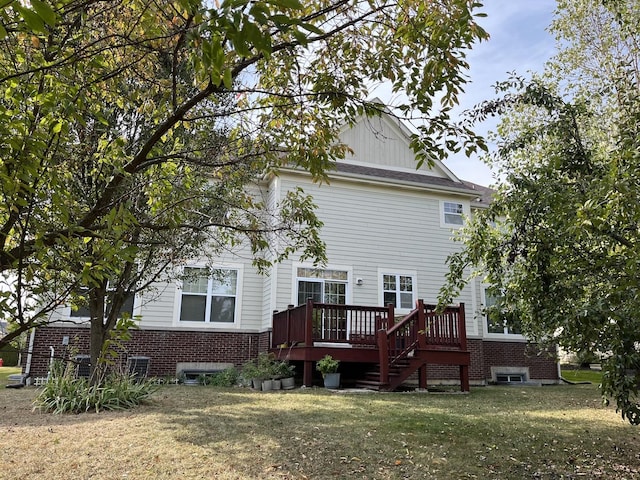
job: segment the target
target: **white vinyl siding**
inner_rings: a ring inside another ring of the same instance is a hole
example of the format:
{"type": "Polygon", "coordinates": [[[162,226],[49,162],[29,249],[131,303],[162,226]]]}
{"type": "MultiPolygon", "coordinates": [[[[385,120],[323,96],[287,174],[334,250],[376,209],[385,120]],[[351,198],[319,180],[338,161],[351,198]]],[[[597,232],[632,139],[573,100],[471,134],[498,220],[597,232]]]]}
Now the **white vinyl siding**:
{"type": "MultiPolygon", "coordinates": [[[[428,304],[435,302],[447,271],[445,260],[448,255],[458,250],[461,246],[451,240],[451,229],[437,228],[440,223],[443,194],[336,179],[332,179],[331,185],[315,185],[302,175],[282,174],[280,178],[283,191],[300,187],[313,196],[314,203],[318,206],[317,214],[324,223],[321,233],[322,239],[326,242],[328,259],[331,265],[349,265],[352,270],[352,278],[362,278],[362,285],[351,284],[352,297],[347,303],[359,305],[382,305],[380,272],[400,274],[414,271],[420,282],[417,288],[415,299],[423,298],[428,304]]],[[[282,310],[290,303],[296,303],[298,298],[292,298],[292,288],[295,292],[295,269],[290,266],[293,260],[279,267],[275,309],[282,310]]],[[[472,305],[471,290],[468,286],[456,302],[461,301],[467,305],[468,331],[475,332],[472,305]]],[[[452,196],[452,201],[457,201],[457,197],[452,196]]]]}

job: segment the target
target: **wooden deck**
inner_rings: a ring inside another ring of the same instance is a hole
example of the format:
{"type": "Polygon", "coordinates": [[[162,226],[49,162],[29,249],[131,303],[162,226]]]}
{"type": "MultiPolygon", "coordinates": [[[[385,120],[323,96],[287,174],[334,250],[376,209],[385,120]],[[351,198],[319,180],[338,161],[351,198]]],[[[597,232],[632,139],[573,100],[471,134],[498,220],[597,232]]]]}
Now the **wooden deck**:
{"type": "Polygon", "coordinates": [[[417,371],[420,388],[427,388],[426,368],[427,364],[455,365],[459,367],[460,382],[462,391],[469,391],[469,366],[470,356],[467,349],[464,304],[449,307],[437,314],[435,305],[428,305],[419,299],[414,310],[403,318],[396,320],[393,306],[383,307],[345,305],[317,303],[308,300],[306,304],[295,307],[291,305],[286,311],[274,312],[271,350],[280,353],[284,351],[290,360],[303,362],[303,383],[308,386],[312,385],[314,362],[328,354],[342,362],[360,363],[365,365],[358,384],[365,387],[383,390],[393,390],[401,385],[406,379],[417,371]]]}

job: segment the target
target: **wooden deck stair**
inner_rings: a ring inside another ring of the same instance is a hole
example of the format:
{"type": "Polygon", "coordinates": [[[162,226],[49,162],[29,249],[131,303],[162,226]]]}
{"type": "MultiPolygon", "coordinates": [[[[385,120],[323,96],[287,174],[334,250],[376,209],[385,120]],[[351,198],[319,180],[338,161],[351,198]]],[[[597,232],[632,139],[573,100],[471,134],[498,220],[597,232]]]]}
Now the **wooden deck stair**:
{"type": "Polygon", "coordinates": [[[380,380],[380,364],[376,365],[374,369],[369,370],[365,372],[364,377],[356,381],[356,387],[377,391],[392,391],[396,389],[414,373],[415,373],[421,365],[407,361],[399,362],[394,366],[389,368],[389,383],[383,384],[380,380]]]}

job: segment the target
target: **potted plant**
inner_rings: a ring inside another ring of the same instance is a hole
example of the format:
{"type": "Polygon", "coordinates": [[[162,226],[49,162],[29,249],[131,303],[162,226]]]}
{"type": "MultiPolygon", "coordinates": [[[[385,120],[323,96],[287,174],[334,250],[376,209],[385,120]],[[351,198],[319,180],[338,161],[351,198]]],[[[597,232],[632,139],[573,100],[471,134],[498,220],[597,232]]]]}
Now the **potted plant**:
{"type": "Polygon", "coordinates": [[[274,359],[273,355],[266,353],[260,353],[257,360],[257,365],[262,381],[262,391],[268,391],[273,389],[273,371],[274,359]]]}
{"type": "Polygon", "coordinates": [[[252,361],[248,361],[243,365],[242,370],[242,375],[244,379],[248,381],[255,390],[261,390],[262,377],[262,373],[256,362],[252,361]]]}
{"type": "Polygon", "coordinates": [[[278,362],[276,367],[278,372],[279,377],[281,380],[282,389],[286,390],[293,389],[295,386],[295,378],[294,380],[295,367],[286,361],[278,362]]]}
{"type": "Polygon", "coordinates": [[[325,388],[330,388],[334,389],[339,388],[340,382],[340,373],[337,372],[340,362],[329,355],[325,355],[323,358],[316,363],[316,369],[322,374],[325,388]]]}

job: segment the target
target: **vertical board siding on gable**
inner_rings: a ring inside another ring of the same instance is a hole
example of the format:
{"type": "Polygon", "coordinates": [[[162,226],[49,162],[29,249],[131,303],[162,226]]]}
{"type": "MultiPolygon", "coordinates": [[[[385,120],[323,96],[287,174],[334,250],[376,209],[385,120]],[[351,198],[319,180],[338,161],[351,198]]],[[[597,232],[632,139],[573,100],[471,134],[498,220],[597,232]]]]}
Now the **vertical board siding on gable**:
{"type": "MultiPolygon", "coordinates": [[[[415,154],[409,149],[404,136],[398,126],[391,126],[383,117],[374,117],[362,121],[340,135],[341,140],[352,148],[354,155],[346,158],[361,162],[365,162],[372,165],[380,165],[388,168],[398,167],[405,169],[415,170],[416,166],[415,154]]],[[[424,172],[436,175],[437,172],[424,172]]]]}
{"type": "MultiPolygon", "coordinates": [[[[403,189],[398,186],[378,186],[333,179],[330,185],[317,186],[302,177],[282,178],[283,190],[300,186],[313,196],[318,208],[318,214],[324,225],[321,236],[326,243],[329,265],[352,266],[353,272],[351,302],[355,304],[380,305],[378,268],[399,273],[417,270],[418,296],[429,302],[435,301],[447,270],[445,263],[447,255],[460,247],[451,241],[452,233],[450,229],[440,227],[440,196],[430,193],[403,189]],[[363,286],[353,285],[356,278],[363,278],[363,286]]],[[[292,268],[290,263],[279,268],[277,308],[282,310],[291,300],[292,268]]],[[[459,300],[471,305],[471,289],[466,288],[459,300]]],[[[468,330],[474,331],[473,312],[467,312],[468,330]]],[[[467,201],[453,196],[458,201],[467,201]]]]}

